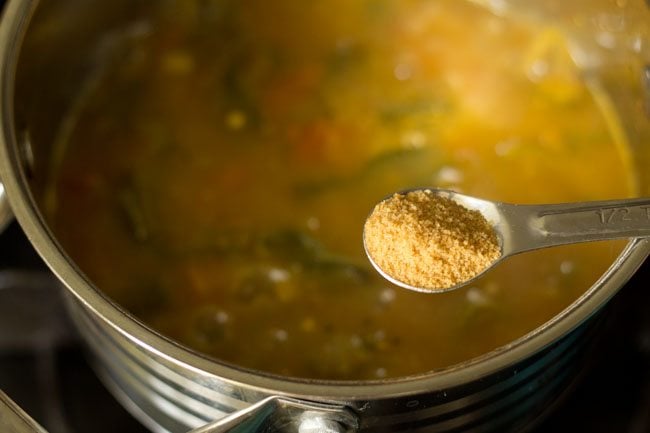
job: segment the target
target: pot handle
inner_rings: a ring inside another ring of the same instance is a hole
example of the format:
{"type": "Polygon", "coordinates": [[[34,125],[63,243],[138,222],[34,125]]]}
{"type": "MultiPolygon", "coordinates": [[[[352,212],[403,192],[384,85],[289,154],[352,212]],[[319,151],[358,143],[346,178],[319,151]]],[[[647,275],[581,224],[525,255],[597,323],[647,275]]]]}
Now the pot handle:
{"type": "Polygon", "coordinates": [[[13,214],[10,207],[4,187],[0,182],[0,233],[2,233],[6,227],[13,219],[13,214]]]}
{"type": "Polygon", "coordinates": [[[207,425],[191,431],[190,433],[250,433],[254,432],[313,433],[349,433],[357,431],[359,423],[356,415],[348,408],[342,405],[336,405],[310,402],[284,397],[274,396],[268,398],[207,425]]]}
{"type": "Polygon", "coordinates": [[[4,432],[23,433],[48,433],[43,428],[30,417],[3,392],[0,389],[0,431],[4,432]]]}

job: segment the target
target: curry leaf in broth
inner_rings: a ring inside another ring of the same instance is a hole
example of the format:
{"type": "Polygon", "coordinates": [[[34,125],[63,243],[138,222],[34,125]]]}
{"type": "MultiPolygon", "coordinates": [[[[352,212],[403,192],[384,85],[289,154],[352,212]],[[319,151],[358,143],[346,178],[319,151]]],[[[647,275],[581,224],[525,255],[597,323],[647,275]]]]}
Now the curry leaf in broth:
{"type": "Polygon", "coordinates": [[[218,97],[217,101],[218,105],[224,107],[226,111],[236,110],[245,116],[247,128],[255,130],[259,129],[262,119],[260,96],[260,90],[265,84],[265,80],[279,63],[279,55],[275,55],[272,51],[263,52],[244,46],[233,54],[227,61],[227,65],[223,74],[223,82],[217,92],[218,97]]]}
{"type": "Polygon", "coordinates": [[[386,123],[395,125],[394,124],[400,121],[407,121],[412,122],[415,118],[419,117],[422,122],[429,123],[445,113],[451,112],[450,102],[440,98],[425,98],[420,96],[412,99],[391,103],[393,104],[380,106],[378,114],[381,120],[386,123]]]}
{"type": "Polygon", "coordinates": [[[302,231],[288,228],[277,230],[262,236],[259,242],[263,252],[268,256],[291,260],[311,260],[316,257],[324,255],[323,245],[313,237],[302,231]]]}
{"type": "Polygon", "coordinates": [[[179,258],[197,256],[214,256],[235,259],[242,257],[252,257],[264,259],[273,258],[280,260],[308,260],[323,254],[323,246],[316,239],[301,231],[289,228],[280,228],[269,232],[257,233],[247,230],[227,229],[204,232],[193,242],[180,245],[162,242],[155,247],[165,256],[172,258],[179,258]]]}
{"type": "Polygon", "coordinates": [[[427,186],[433,183],[435,174],[441,165],[442,158],[434,148],[428,146],[419,148],[397,148],[394,150],[385,152],[366,162],[359,171],[345,177],[332,177],[321,180],[305,180],[294,185],[294,192],[298,198],[308,200],[317,199],[320,194],[330,193],[345,189],[364,189],[370,185],[381,186],[386,195],[392,192],[414,186],[427,186]]]}
{"type": "Polygon", "coordinates": [[[150,226],[144,211],[142,202],[137,191],[132,186],[124,188],[118,192],[117,198],[122,215],[128,230],[131,235],[136,242],[145,242],[149,240],[151,233],[150,226]]]}
{"type": "Polygon", "coordinates": [[[312,286],[320,289],[325,287],[328,292],[344,292],[354,288],[359,288],[367,290],[372,288],[372,281],[380,282],[372,271],[368,266],[362,266],[352,261],[339,257],[321,257],[313,260],[302,262],[300,270],[304,277],[306,286],[312,286]]]}

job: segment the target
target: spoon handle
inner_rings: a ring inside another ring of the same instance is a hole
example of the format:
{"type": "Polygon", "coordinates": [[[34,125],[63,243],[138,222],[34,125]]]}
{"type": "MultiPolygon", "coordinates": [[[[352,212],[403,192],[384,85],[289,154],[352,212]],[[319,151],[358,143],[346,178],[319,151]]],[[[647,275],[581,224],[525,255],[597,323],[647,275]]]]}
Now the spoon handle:
{"type": "Polygon", "coordinates": [[[508,224],[519,226],[513,228],[527,232],[519,239],[504,239],[504,247],[512,254],[545,247],[567,244],[612,239],[650,236],[650,198],[575,203],[544,205],[512,205],[506,204],[502,208],[508,224]]]}

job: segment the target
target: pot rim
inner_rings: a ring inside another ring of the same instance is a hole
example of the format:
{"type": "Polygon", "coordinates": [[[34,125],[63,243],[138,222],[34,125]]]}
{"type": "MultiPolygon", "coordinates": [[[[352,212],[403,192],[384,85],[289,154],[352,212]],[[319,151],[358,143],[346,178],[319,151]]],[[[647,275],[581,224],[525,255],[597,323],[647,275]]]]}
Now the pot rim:
{"type": "Polygon", "coordinates": [[[514,341],[481,356],[444,369],[413,376],[373,381],[333,381],[290,378],[248,370],[217,361],[178,344],[151,329],[122,309],[93,286],[66,255],[49,230],[32,195],[21,165],[14,122],[14,82],[21,42],[39,0],[8,0],[6,4],[0,27],[0,93],[0,176],[14,214],[33,246],[52,271],[67,288],[87,309],[142,349],[154,353],[168,363],[187,370],[210,375],[216,379],[251,388],[266,394],[294,396],[299,398],[326,399],[350,401],[377,398],[391,398],[441,390],[473,381],[497,372],[522,361],[563,337],[598,311],[628,280],[650,253],[650,239],[632,239],[606,272],[582,295],[564,310],[546,323],[514,341]]]}

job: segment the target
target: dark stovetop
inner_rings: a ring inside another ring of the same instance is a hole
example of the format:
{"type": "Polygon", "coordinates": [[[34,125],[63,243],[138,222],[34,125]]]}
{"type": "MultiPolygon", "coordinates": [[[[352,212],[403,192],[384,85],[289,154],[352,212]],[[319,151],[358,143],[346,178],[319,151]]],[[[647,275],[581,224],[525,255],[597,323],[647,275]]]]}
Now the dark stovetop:
{"type": "MultiPolygon", "coordinates": [[[[103,387],[87,364],[82,350],[64,315],[56,283],[27,241],[15,222],[0,237],[0,387],[51,433],[119,432],[124,433],[142,433],[147,431],[124,410],[103,387]]],[[[606,326],[607,330],[601,340],[584,378],[564,402],[534,433],[560,432],[601,433],[650,433],[650,316],[647,312],[650,304],[650,261],[646,263],[625,288],[615,297],[606,326]]]]}

